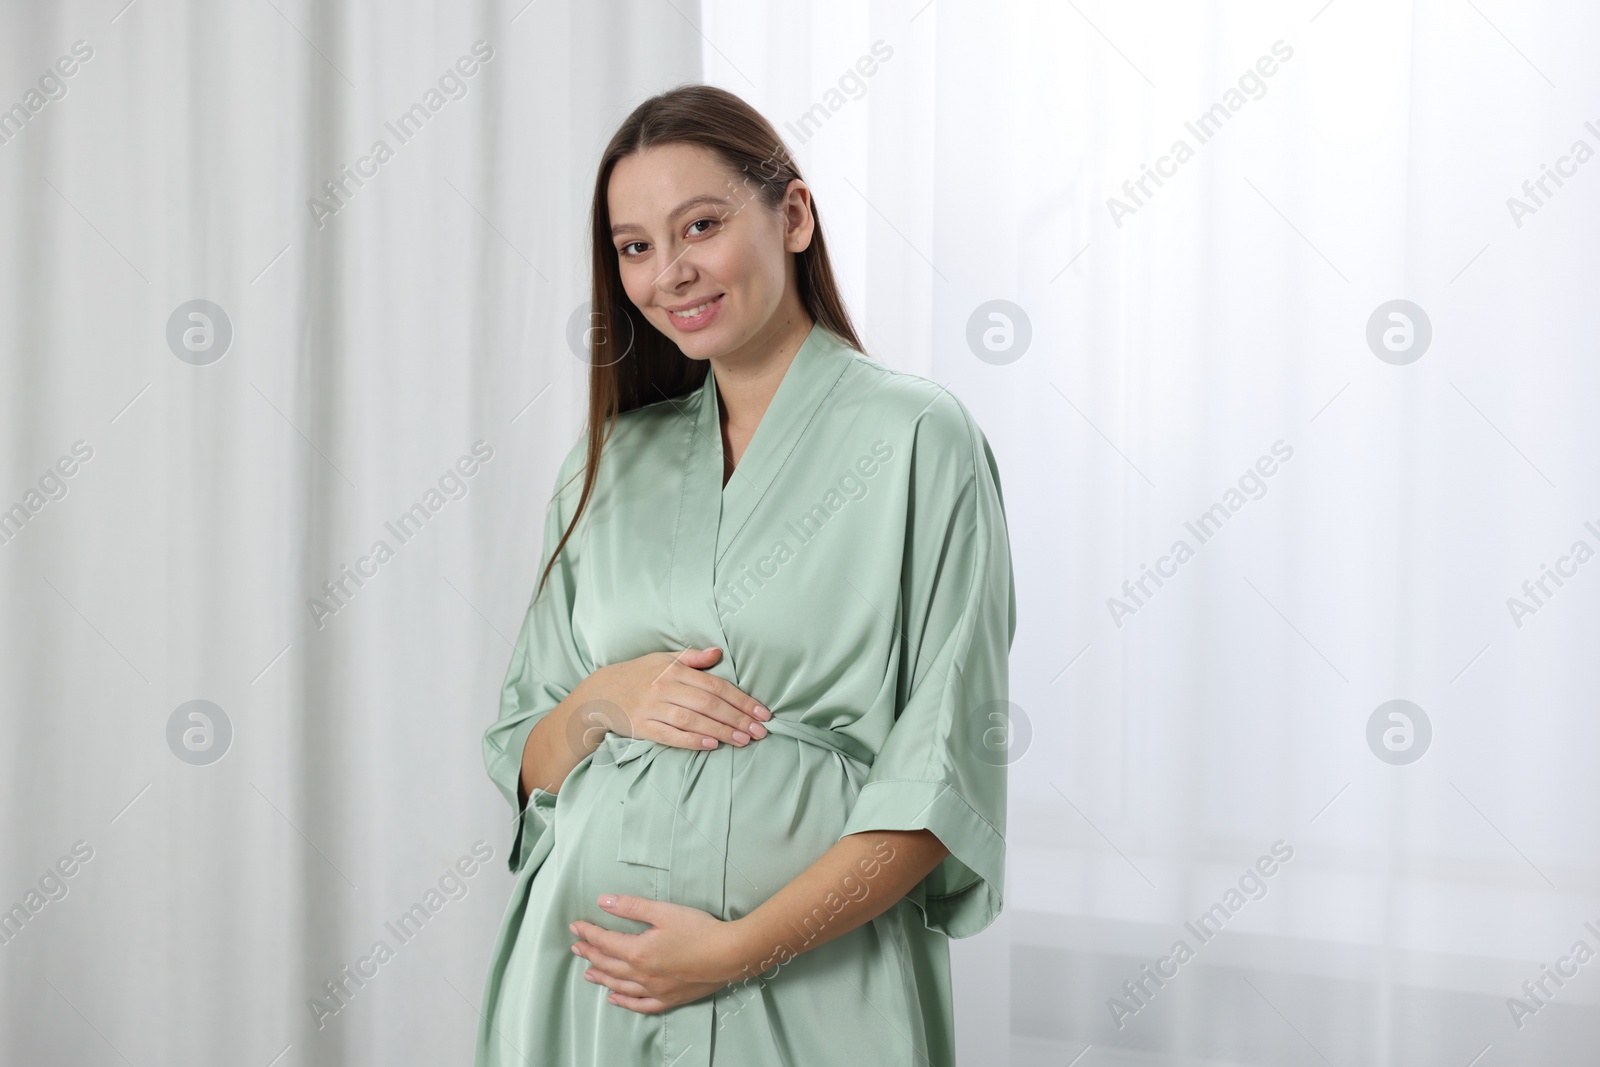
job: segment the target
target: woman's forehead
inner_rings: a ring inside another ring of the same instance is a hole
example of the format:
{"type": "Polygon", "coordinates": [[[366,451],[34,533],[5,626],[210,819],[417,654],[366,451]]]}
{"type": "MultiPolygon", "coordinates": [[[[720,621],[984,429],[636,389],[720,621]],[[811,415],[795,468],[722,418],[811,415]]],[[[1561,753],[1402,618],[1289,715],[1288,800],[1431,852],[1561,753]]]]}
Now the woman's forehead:
{"type": "Polygon", "coordinates": [[[669,219],[673,214],[697,205],[688,202],[699,197],[731,204],[732,174],[713,151],[697,145],[671,144],[651,147],[620,159],[613,169],[607,189],[607,196],[614,224],[639,224],[669,219]]]}

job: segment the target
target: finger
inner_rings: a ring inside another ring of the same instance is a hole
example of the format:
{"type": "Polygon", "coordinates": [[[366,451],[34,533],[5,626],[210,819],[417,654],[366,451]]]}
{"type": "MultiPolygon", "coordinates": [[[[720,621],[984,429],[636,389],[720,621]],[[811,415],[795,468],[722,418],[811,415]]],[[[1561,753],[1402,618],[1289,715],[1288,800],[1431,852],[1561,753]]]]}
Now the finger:
{"type": "Polygon", "coordinates": [[[610,955],[589,941],[578,941],[573,946],[573,953],[589,962],[592,968],[614,979],[621,980],[636,980],[639,976],[627,961],[610,955]]]}
{"type": "MultiPolygon", "coordinates": [[[[619,895],[603,894],[596,899],[597,904],[611,914],[656,926],[672,911],[682,911],[681,906],[635,895],[627,894],[619,895]]],[[[641,935],[623,933],[599,927],[601,935],[607,935],[618,940],[629,939],[614,946],[600,941],[601,946],[617,955],[630,955],[634,940],[641,935]]]]}
{"type": "Polygon", "coordinates": [[[732,683],[701,668],[695,668],[687,664],[678,664],[682,669],[672,670],[667,676],[677,681],[703,689],[739,708],[747,714],[754,714],[757,709],[766,710],[759,702],[732,683]]]}
{"type": "Polygon", "coordinates": [[[616,978],[600,970],[592,968],[584,973],[585,980],[595,984],[603,985],[614,993],[619,993],[627,996],[641,998],[647,998],[651,995],[645,987],[636,982],[616,978]]]}
{"type": "MultiPolygon", "coordinates": [[[[643,717],[671,730],[710,738],[714,741],[737,742],[734,737],[734,727],[703,714],[689,706],[697,700],[683,687],[670,683],[654,688],[649,703],[645,706],[643,717]]],[[[696,742],[688,747],[716,747],[696,742]]]]}
{"type": "Polygon", "coordinates": [[[717,683],[712,689],[720,698],[739,709],[743,713],[758,719],[771,719],[771,712],[752,696],[731,683],[714,675],[702,674],[702,677],[710,679],[717,683]]]}
{"type": "Polygon", "coordinates": [[[612,930],[581,920],[575,920],[569,927],[569,931],[575,934],[580,940],[594,945],[610,955],[627,960],[634,957],[637,940],[642,935],[612,930]]]}
{"type": "Polygon", "coordinates": [[[696,732],[741,746],[766,733],[765,727],[744,715],[703,689],[685,685],[672,685],[661,694],[661,715],[668,724],[685,731],[696,732]]]}
{"type": "MultiPolygon", "coordinates": [[[[683,679],[698,676],[699,672],[691,668],[670,667],[647,686],[647,702],[641,710],[640,718],[661,723],[670,731],[699,735],[699,739],[686,741],[682,738],[670,741],[671,733],[653,737],[642,722],[632,730],[632,737],[647,737],[680,747],[709,749],[716,747],[716,742],[723,741],[735,744],[746,744],[752,735],[747,730],[739,737],[734,736],[739,727],[699,713],[697,706],[712,707],[715,703],[710,694],[699,688],[684,684],[683,679]]],[[[739,716],[730,713],[726,717],[736,723],[739,716]]]]}
{"type": "Polygon", "coordinates": [[[667,1005],[661,1001],[653,998],[644,998],[630,997],[613,991],[607,998],[610,1003],[642,1014],[655,1014],[666,1010],[667,1005]]]}
{"type": "Polygon", "coordinates": [[[697,649],[690,647],[679,651],[665,654],[658,680],[676,668],[682,668],[698,671],[711,667],[721,658],[722,652],[720,648],[697,649]]]}
{"type": "Polygon", "coordinates": [[[754,698],[726,680],[701,670],[674,674],[674,679],[705,690],[737,712],[745,722],[771,719],[771,712],[754,698]]]}
{"type": "MultiPolygon", "coordinates": [[[[727,742],[732,745],[747,745],[755,734],[753,729],[761,723],[752,723],[749,729],[743,729],[708,712],[703,712],[670,701],[660,707],[659,714],[666,723],[674,728],[727,742]]],[[[711,710],[722,710],[723,715],[737,723],[740,715],[722,704],[722,709],[717,709],[717,705],[709,705],[711,710]]],[[[762,734],[767,730],[763,725],[762,734]]]]}
{"type": "Polygon", "coordinates": [[[707,750],[717,747],[719,742],[717,738],[703,733],[681,730],[659,720],[648,720],[635,731],[633,736],[655,741],[674,747],[696,750],[707,750]]]}

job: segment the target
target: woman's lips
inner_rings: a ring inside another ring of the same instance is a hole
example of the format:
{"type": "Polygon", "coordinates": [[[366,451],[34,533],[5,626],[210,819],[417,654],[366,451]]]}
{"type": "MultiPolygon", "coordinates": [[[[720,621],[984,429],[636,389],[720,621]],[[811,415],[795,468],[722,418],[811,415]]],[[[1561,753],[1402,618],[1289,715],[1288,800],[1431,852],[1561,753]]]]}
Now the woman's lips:
{"type": "Polygon", "coordinates": [[[721,294],[700,312],[695,315],[686,317],[674,312],[668,312],[669,318],[675,328],[683,332],[693,332],[709,326],[718,316],[726,295],[721,294]]]}

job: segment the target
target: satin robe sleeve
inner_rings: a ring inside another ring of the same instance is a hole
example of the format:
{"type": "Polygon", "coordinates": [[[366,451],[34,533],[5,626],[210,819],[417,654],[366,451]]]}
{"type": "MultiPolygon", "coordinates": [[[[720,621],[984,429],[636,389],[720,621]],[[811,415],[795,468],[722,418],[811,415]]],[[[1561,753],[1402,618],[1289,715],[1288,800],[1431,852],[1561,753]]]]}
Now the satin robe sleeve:
{"type": "Polygon", "coordinates": [[[1008,655],[1015,628],[1014,583],[998,471],[986,439],[958,401],[959,420],[948,418],[948,405],[941,401],[946,417],[921,421],[911,454],[910,501],[900,586],[897,712],[894,723],[854,803],[841,836],[869,830],[931,830],[951,852],[906,896],[920,908],[926,927],[956,939],[978,933],[998,917],[1002,904],[1005,850],[1008,655]]]}
{"type": "MultiPolygon", "coordinates": [[[[557,706],[587,675],[573,636],[571,616],[579,549],[578,530],[564,547],[542,590],[529,602],[501,689],[499,716],[483,735],[483,755],[488,774],[510,805],[517,824],[507,866],[515,874],[534,856],[548,851],[548,843],[542,840],[555,806],[556,795],[536,787],[523,805],[520,782],[523,752],[529,735],[537,722],[557,706]]],[[[538,580],[571,519],[581,487],[587,437],[581,435],[561,467],[545,517],[542,551],[533,581],[538,580]]]]}

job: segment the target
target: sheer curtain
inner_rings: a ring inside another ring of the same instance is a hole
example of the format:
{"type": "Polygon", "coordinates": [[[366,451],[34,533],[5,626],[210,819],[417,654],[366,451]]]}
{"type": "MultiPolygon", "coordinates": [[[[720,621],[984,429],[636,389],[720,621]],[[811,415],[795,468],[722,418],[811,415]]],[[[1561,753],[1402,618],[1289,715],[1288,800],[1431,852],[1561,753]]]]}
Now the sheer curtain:
{"type": "Polygon", "coordinates": [[[413,6],[269,0],[227,6],[116,1],[6,6],[0,42],[0,677],[0,1063],[465,1063],[487,954],[508,890],[505,807],[477,752],[533,581],[540,517],[556,465],[581,424],[585,369],[567,339],[587,296],[587,199],[603,139],[639,99],[681,81],[706,80],[744,95],[784,132],[807,174],[870,354],[945,384],[974,412],[999,457],[1021,601],[1013,665],[1008,910],[987,932],[952,944],[963,1064],[1577,1064],[1591,1062],[1600,1021],[1595,679],[1594,285],[1597,12],[1492,2],[758,4],[728,0],[413,6]]]}
{"type": "Polygon", "coordinates": [[[700,76],[694,9],[652,2],[398,5],[267,0],[222,5],[119,1],[6,6],[0,37],[0,106],[27,112],[0,132],[0,345],[3,349],[4,507],[25,506],[0,545],[4,746],[0,748],[0,909],[24,908],[0,942],[0,1064],[456,1064],[469,1062],[487,956],[508,895],[506,804],[484,775],[480,746],[534,581],[543,511],[557,465],[581,426],[586,367],[567,346],[569,320],[588,296],[587,203],[600,147],[631,106],[659,88],[700,76]]]}
{"type": "Polygon", "coordinates": [[[1594,289],[1600,130],[1593,51],[1600,13],[1573,6],[1467,2],[852,4],[765,5],[706,0],[707,79],[747,95],[795,139],[876,357],[947,384],[974,412],[999,454],[1018,576],[1007,914],[982,936],[954,944],[964,1062],[1030,1064],[1580,1064],[1594,1061],[1600,988],[1581,955],[1600,952],[1600,826],[1594,705],[1600,503],[1595,464],[1594,289]]]}

